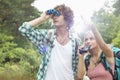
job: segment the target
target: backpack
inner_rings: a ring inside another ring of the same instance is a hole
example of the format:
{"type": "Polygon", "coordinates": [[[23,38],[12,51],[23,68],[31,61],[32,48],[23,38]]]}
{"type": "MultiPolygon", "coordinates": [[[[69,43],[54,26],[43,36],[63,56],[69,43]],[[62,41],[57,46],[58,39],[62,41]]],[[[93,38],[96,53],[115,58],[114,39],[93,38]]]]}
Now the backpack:
{"type": "MultiPolygon", "coordinates": [[[[105,69],[109,71],[113,78],[113,80],[120,80],[120,49],[116,47],[112,47],[113,53],[114,53],[115,65],[114,64],[115,68],[114,73],[113,75],[112,70],[110,67],[110,65],[106,59],[104,53],[103,55],[103,51],[102,53],[100,57],[101,57],[100,63],[101,61],[105,69]]],[[[88,70],[89,62],[91,56],[89,55],[87,55],[85,59],[85,63],[86,71],[88,70]]]]}

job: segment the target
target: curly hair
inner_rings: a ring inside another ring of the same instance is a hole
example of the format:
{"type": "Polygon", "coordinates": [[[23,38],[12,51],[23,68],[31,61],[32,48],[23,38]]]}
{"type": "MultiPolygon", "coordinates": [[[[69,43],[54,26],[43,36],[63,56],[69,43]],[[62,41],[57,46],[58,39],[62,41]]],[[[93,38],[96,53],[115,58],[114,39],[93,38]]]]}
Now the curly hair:
{"type": "Polygon", "coordinates": [[[74,22],[73,17],[74,19],[74,15],[73,12],[70,7],[66,6],[64,5],[66,4],[60,4],[62,5],[57,5],[57,6],[53,8],[56,10],[57,10],[63,14],[64,18],[64,19],[66,22],[68,28],[69,30],[72,26],[74,22]]]}

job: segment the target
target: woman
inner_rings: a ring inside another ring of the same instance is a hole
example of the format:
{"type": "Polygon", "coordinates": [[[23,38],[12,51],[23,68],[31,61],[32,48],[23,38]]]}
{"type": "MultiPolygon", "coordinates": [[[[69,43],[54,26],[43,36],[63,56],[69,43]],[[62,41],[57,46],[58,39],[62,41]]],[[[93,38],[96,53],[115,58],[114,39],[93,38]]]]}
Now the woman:
{"type": "MultiPolygon", "coordinates": [[[[90,64],[88,65],[88,69],[86,72],[85,63],[84,65],[85,61],[84,59],[85,55],[84,53],[82,54],[78,53],[79,55],[79,60],[78,69],[78,73],[77,75],[78,79],[76,80],[82,80],[85,74],[85,71],[87,75],[90,79],[91,80],[113,80],[112,77],[112,76],[109,71],[106,70],[103,65],[101,61],[100,63],[102,51],[104,54],[106,59],[110,65],[111,68],[114,75],[114,56],[112,50],[105,42],[99,32],[94,24],[93,24],[89,26],[90,30],[91,31],[86,32],[85,36],[84,37],[84,46],[90,45],[91,46],[89,50],[89,55],[91,56],[89,60],[90,64]]],[[[83,47],[78,48],[81,50],[83,47]]]]}

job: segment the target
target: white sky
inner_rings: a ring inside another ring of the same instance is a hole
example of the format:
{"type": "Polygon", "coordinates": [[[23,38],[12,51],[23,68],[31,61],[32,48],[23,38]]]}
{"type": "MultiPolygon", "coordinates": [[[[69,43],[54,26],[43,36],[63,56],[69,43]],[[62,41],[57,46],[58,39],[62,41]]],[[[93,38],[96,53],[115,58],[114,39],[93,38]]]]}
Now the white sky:
{"type": "Polygon", "coordinates": [[[63,4],[63,3],[71,8],[74,12],[74,17],[75,15],[74,21],[75,19],[74,24],[75,31],[79,31],[80,30],[80,26],[84,26],[83,25],[81,22],[80,16],[83,16],[86,20],[90,20],[91,15],[92,17],[93,12],[98,10],[102,7],[103,7],[106,0],[34,0],[36,1],[32,4],[40,11],[45,11],[52,8],[57,5],[62,4],[63,4]]]}

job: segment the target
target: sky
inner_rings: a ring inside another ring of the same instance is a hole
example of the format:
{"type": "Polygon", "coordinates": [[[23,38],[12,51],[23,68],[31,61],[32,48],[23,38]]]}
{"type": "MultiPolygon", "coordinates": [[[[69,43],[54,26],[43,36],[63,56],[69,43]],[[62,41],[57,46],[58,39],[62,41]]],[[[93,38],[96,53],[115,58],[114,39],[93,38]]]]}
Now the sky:
{"type": "Polygon", "coordinates": [[[101,7],[103,7],[106,0],[34,0],[36,1],[32,4],[40,11],[45,11],[49,9],[54,8],[54,6],[61,4],[64,4],[70,7],[74,12],[74,17],[75,15],[74,22],[74,26],[73,26],[75,30],[76,31],[80,31],[80,29],[81,31],[80,26],[85,26],[82,21],[81,19],[81,15],[85,20],[88,20],[89,22],[90,18],[94,12],[94,11],[98,11],[101,7]]]}

